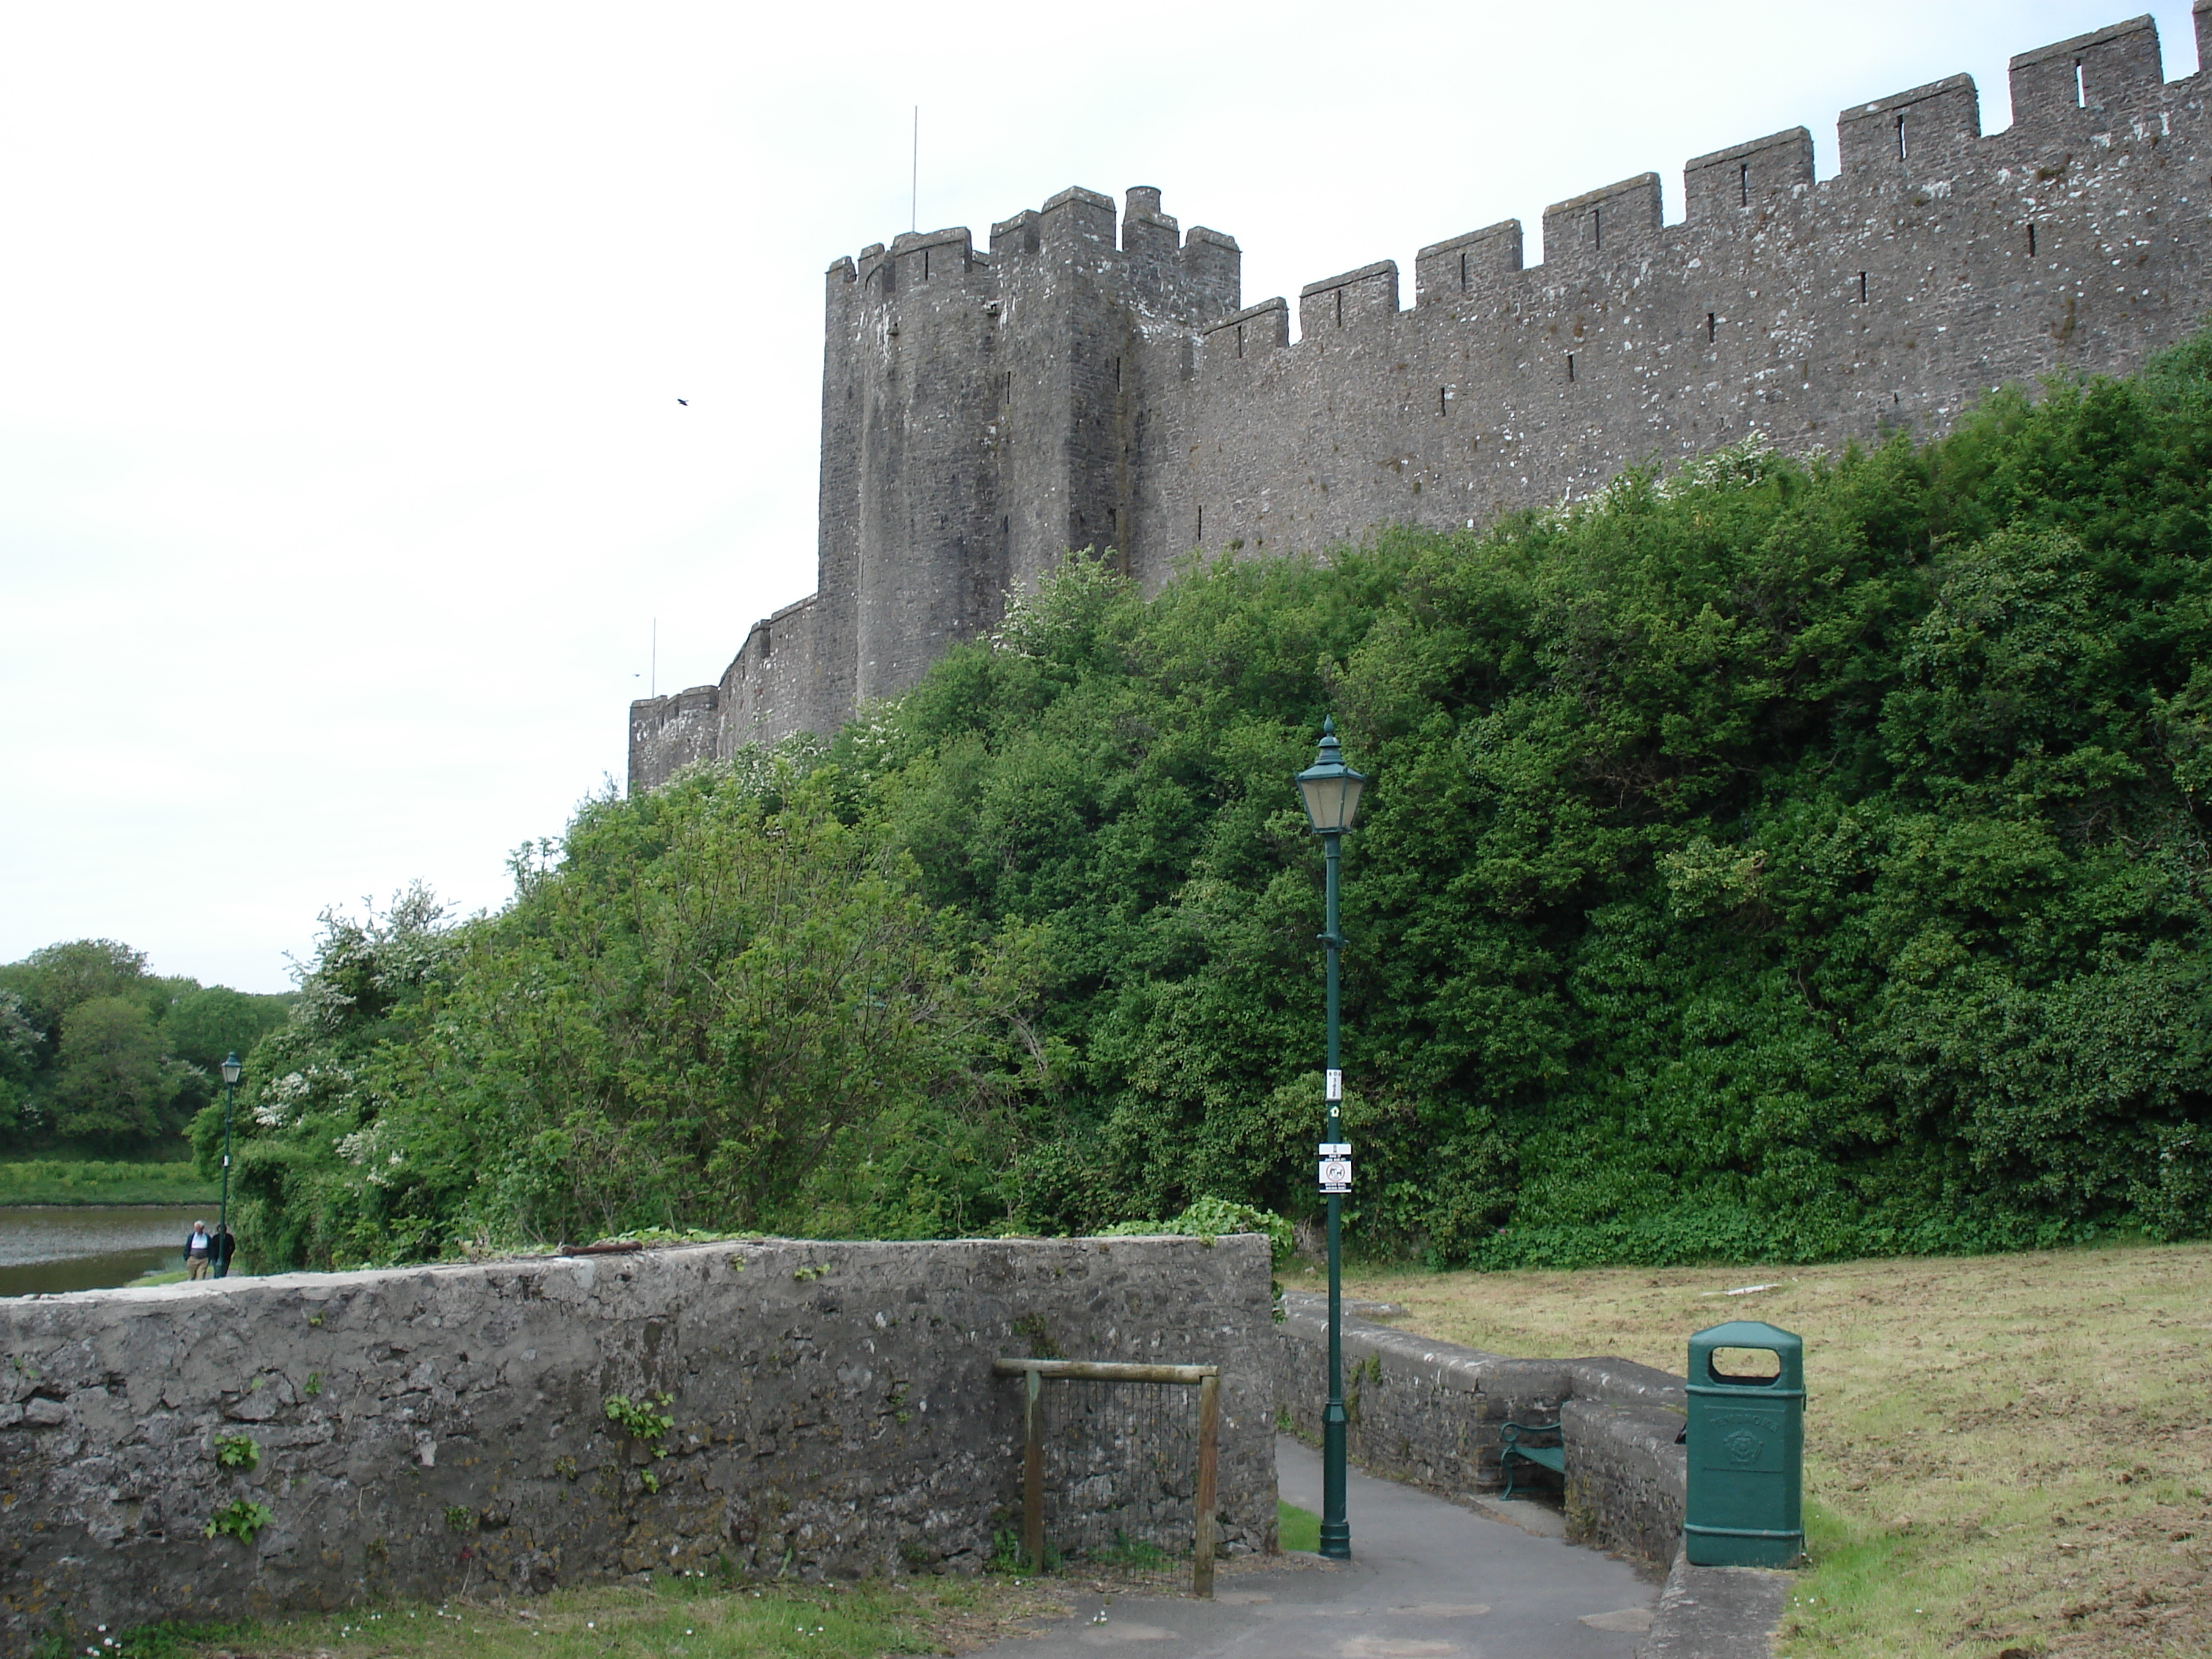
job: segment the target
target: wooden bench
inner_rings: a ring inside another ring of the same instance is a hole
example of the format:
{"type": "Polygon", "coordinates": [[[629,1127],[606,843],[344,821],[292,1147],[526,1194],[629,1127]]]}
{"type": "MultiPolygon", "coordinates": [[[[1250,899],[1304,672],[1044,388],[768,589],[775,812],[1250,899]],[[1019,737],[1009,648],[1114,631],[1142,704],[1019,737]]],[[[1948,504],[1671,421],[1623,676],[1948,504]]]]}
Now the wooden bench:
{"type": "Polygon", "coordinates": [[[1520,1437],[1525,1434],[1559,1433],[1562,1428],[1560,1421],[1547,1425],[1522,1425],[1509,1422],[1501,1425],[1500,1473],[1504,1481],[1501,1497],[1509,1499],[1512,1497],[1514,1480],[1512,1465],[1516,1459],[1552,1470],[1564,1476],[1565,1472],[1565,1444],[1545,1446],[1523,1444],[1520,1437]]]}

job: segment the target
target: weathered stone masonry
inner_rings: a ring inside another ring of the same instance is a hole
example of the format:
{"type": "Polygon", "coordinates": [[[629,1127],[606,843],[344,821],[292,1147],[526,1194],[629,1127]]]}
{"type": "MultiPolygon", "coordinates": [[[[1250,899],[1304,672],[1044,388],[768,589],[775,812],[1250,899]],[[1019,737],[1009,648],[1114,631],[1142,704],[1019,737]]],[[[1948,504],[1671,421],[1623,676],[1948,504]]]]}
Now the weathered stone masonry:
{"type": "MultiPolygon", "coordinates": [[[[1542,265],[1525,269],[1517,221],[1450,238],[1419,252],[1410,309],[1388,260],[1305,288],[1295,345],[1282,299],[1242,309],[1237,244],[1204,228],[1182,234],[1152,188],[1130,190],[1119,222],[1108,198],[1074,188],[993,228],[988,252],[963,228],[904,236],[832,264],[827,280],[817,592],[757,623],[720,683],[631,705],[629,785],[650,788],[690,762],[801,731],[830,732],[863,701],[904,691],[949,645],[994,627],[1006,599],[1073,548],[1109,548],[1153,587],[1189,550],[1317,550],[1389,521],[1455,527],[1597,489],[1626,465],[1687,456],[1758,434],[1798,452],[1903,428],[1937,433],[1990,386],[2055,371],[2128,372],[2212,313],[2212,142],[2206,74],[2166,84],[2154,24],[2147,16],[2011,60],[2012,127],[1983,137],[1976,88],[1964,75],[1852,107],[1839,117],[1840,173],[1819,180],[1802,127],[1693,160],[1684,170],[1684,222],[1662,224],[1659,177],[1649,173],[1547,210],[1542,265]]],[[[2212,0],[2195,10],[2201,59],[2212,62],[2212,0]]]]}
{"type": "Polygon", "coordinates": [[[44,1635],[172,1617],[332,1607],[390,1595],[435,1597],[728,1562],[752,1573],[849,1576],[973,1568],[991,1553],[994,1529],[1019,1525],[1018,1385],[990,1375],[993,1358],[1052,1346],[1075,1357],[1221,1365],[1220,1506],[1231,1553],[1271,1547],[1273,1526],[1273,1418],[1279,1364],[1263,1238],[902,1243],[758,1243],[338,1275],[304,1274],[0,1302],[0,1649],[20,1654],[44,1635]],[[668,1396],[665,1456],[607,1420],[606,1400],[668,1396]],[[217,1508],[239,1498],[267,1504],[274,1519],[250,1544],[202,1534],[217,1508]],[[258,1467],[228,1472],[217,1463],[217,1436],[256,1442],[258,1467]]]}
{"type": "MultiPolygon", "coordinates": [[[[1500,1489],[1501,1425],[1560,1423],[1566,1455],[1565,1502],[1571,1538],[1662,1567],[1674,1561],[1680,1542],[1687,1457],[1675,1439],[1686,1418],[1683,1378],[1620,1358],[1527,1359],[1486,1353],[1347,1317],[1343,1339],[1349,1455],[1371,1473],[1423,1486],[1458,1499],[1500,1489]]],[[[1317,1438],[1326,1394],[1326,1298],[1294,1292],[1283,1332],[1283,1408],[1299,1432],[1317,1438]]]]}

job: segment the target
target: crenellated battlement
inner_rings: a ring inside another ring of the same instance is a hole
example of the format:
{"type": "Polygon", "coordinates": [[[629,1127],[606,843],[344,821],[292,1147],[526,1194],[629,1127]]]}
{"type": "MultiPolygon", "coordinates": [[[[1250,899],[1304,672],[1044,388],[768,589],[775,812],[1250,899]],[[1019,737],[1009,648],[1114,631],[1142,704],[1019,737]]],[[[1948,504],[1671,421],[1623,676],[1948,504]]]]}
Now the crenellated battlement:
{"type": "MultiPolygon", "coordinates": [[[[1521,276],[1538,283],[1589,276],[1618,262],[1656,258],[1711,258],[1710,234],[1759,234],[1774,216],[1834,193],[1928,179],[1978,167],[1989,172],[1993,157],[2020,161],[2046,148],[2110,140],[2113,127],[2185,98],[2194,107],[2202,76],[2165,82],[2154,21],[2148,15],[2014,57],[2010,68],[2015,118],[2011,128],[1984,138],[1977,87],[1964,73],[1847,108],[1837,117],[1841,169],[1832,179],[1816,180],[1810,131],[1800,126],[1691,159],[1683,168],[1684,221],[1664,224],[1660,175],[1648,172],[1553,204],[1542,213],[1544,262],[1524,268],[1521,222],[1508,221],[1423,247],[1417,257],[1415,307],[1480,294],[1499,295],[1499,279],[1521,276]]],[[[1307,285],[1299,294],[1299,342],[1397,311],[1395,263],[1386,260],[1307,285]]],[[[2202,56],[2212,61],[2212,8],[2200,3],[2195,13],[2202,56]]],[[[1940,193],[1951,197],[1954,181],[1945,176],[1940,193]]]]}
{"type": "MultiPolygon", "coordinates": [[[[1157,586],[1188,551],[1320,551],[1389,521],[1456,527],[1599,489],[1623,466],[1690,455],[1753,435],[1797,451],[1945,426],[1994,385],[2061,372],[2125,372],[2212,314],[2212,75],[2166,82],[2155,24],[2143,16],[2011,58],[2012,125],[1985,134],[1976,85],[1962,74],[1850,106],[1837,116],[1839,171],[1816,178],[1811,131],[1802,125],[1689,159],[1680,171],[1681,219],[1666,223],[1661,175],[1644,173],[1546,208],[1541,264],[1525,264],[1523,226],[1512,219],[1434,241],[1414,255],[1410,302],[1391,258],[1309,283],[1297,295],[1297,338],[1285,298],[1243,305],[1237,241],[1170,215],[1156,186],[1132,186],[1121,202],[1077,186],[993,225],[984,249],[964,227],[901,235],[828,267],[818,592],[757,627],[718,686],[635,706],[632,786],[649,787],[688,757],[837,723],[863,700],[902,692],[952,642],[996,626],[1009,591],[1036,581],[1071,548],[1111,549],[1132,574],[1157,586]]],[[[2194,9],[2200,59],[2212,64],[2212,0],[2194,9]]]]}
{"type": "Polygon", "coordinates": [[[1002,276],[1018,278],[1024,268],[1072,263],[1126,280],[1153,307],[1211,317],[1236,309],[1241,277],[1241,251],[1233,237],[1200,225],[1183,234],[1177,219],[1162,210],[1162,191],[1154,186],[1132,186],[1119,216],[1110,198],[1082,186],[1073,186],[1053,196],[1039,209],[1024,209],[990,227],[988,252],[978,251],[966,226],[896,235],[890,245],[876,244],[832,262],[827,272],[833,291],[839,283],[849,284],[866,300],[884,303],[934,283],[975,282],[997,292],[1002,276]]]}

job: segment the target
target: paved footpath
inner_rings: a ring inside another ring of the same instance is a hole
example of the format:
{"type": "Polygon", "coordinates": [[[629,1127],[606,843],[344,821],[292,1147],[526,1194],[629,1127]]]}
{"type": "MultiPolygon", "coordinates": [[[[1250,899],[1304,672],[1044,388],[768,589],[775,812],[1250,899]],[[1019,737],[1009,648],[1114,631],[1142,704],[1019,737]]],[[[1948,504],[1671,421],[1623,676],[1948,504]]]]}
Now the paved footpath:
{"type": "MultiPolygon", "coordinates": [[[[1417,1489],[1352,1472],[1346,1496],[1353,1555],[1351,1564],[1219,1573],[1215,1599],[1085,1596],[1072,1618],[981,1650],[991,1659],[1095,1659],[1103,1649],[1176,1659],[1631,1659],[1661,1588],[1619,1560],[1451,1504],[1417,1489]]],[[[1278,1439],[1279,1494],[1289,1503],[1319,1512],[1322,1486],[1319,1455],[1297,1442],[1278,1439]]]]}

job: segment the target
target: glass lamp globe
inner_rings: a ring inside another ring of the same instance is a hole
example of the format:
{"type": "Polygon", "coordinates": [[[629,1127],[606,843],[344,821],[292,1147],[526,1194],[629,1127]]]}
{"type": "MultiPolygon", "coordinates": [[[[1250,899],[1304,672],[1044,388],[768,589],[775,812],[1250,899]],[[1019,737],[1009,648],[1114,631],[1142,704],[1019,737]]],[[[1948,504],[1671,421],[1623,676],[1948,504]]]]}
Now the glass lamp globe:
{"type": "Polygon", "coordinates": [[[1326,719],[1316,763],[1296,776],[1312,831],[1321,834],[1342,833],[1352,829],[1365,776],[1344,764],[1339,743],[1334,732],[1333,719],[1326,719]]]}

